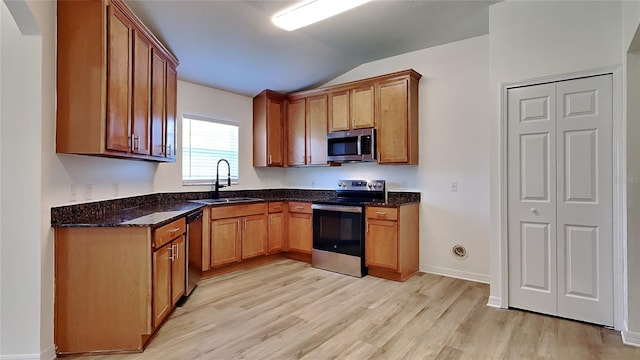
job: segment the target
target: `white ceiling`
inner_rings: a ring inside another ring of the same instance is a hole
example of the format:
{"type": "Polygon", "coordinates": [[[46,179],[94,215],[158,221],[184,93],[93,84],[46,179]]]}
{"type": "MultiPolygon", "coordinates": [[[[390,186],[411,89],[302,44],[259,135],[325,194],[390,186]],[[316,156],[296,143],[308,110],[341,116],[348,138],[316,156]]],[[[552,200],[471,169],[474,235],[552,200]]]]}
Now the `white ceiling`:
{"type": "Polygon", "coordinates": [[[265,88],[286,92],[301,90],[317,86],[359,65],[379,59],[464,39],[488,33],[488,6],[498,1],[420,0],[377,0],[319,23],[291,32],[284,31],[271,24],[272,15],[296,2],[265,0],[258,1],[172,0],[157,1],[149,0],[124,0],[151,30],[180,60],[178,71],[180,79],[253,97],[265,88]]]}

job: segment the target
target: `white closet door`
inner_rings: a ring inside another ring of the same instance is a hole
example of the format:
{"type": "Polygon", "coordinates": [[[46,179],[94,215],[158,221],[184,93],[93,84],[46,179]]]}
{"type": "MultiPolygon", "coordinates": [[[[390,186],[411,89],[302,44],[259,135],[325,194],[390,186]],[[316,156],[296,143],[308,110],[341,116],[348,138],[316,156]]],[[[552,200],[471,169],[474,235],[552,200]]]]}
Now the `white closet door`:
{"type": "Polygon", "coordinates": [[[557,159],[558,190],[557,195],[558,283],[559,296],[558,303],[558,314],[564,317],[613,326],[613,256],[612,223],[612,79],[610,75],[599,76],[557,83],[558,104],[557,111],[558,154],[557,159]]]}
{"type": "Polygon", "coordinates": [[[515,307],[540,312],[554,314],[557,308],[556,258],[556,169],[555,156],[556,150],[555,127],[556,90],[555,83],[511,89],[508,93],[508,187],[509,201],[508,205],[509,217],[509,305],[515,307]]]}
{"type": "Polygon", "coordinates": [[[508,90],[508,152],[509,302],[509,306],[605,325],[613,325],[612,225],[612,80],[610,75],[593,77],[513,89],[508,90]]]}

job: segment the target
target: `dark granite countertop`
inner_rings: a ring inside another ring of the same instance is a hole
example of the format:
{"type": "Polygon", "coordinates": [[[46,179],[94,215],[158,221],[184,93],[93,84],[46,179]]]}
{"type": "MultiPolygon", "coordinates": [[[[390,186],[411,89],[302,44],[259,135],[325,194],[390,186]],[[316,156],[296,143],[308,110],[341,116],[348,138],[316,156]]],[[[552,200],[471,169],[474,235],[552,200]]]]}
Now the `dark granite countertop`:
{"type": "MultiPolygon", "coordinates": [[[[264,201],[300,201],[305,202],[316,201],[335,197],[335,190],[275,189],[268,190],[250,190],[224,191],[220,193],[221,197],[245,197],[263,199],[238,203],[224,203],[209,205],[192,201],[211,198],[212,192],[163,193],[147,195],[57,207],[51,208],[51,223],[53,227],[118,227],[122,226],[151,227],[158,227],[169,223],[198,209],[208,206],[224,206],[253,203],[264,201]]],[[[408,204],[420,202],[420,193],[414,192],[400,192],[388,191],[386,202],[370,204],[377,206],[396,207],[408,204]]]]}
{"type": "Polygon", "coordinates": [[[88,212],[74,219],[70,218],[59,222],[54,222],[52,216],[52,226],[57,227],[118,227],[123,226],[146,227],[150,226],[155,227],[162,226],[190,213],[191,212],[204,207],[204,205],[182,200],[181,202],[163,203],[155,203],[148,205],[123,209],[114,209],[111,211],[88,212]]]}

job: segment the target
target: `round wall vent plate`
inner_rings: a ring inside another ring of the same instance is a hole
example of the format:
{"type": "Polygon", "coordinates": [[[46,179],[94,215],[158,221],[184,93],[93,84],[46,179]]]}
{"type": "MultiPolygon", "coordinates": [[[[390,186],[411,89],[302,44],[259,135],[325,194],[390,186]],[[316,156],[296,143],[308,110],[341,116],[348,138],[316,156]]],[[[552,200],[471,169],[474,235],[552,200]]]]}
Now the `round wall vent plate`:
{"type": "Polygon", "coordinates": [[[466,259],[468,254],[467,255],[467,251],[465,247],[461,245],[454,245],[451,251],[454,258],[459,259],[466,259]]]}

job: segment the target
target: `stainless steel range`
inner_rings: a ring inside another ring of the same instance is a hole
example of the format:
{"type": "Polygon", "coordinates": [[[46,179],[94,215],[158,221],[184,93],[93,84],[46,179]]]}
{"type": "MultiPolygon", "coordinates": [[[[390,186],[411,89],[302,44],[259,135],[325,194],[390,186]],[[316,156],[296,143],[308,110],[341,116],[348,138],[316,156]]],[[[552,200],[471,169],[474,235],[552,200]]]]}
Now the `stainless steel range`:
{"type": "Polygon", "coordinates": [[[312,266],[323,269],[358,277],[367,276],[367,269],[365,263],[365,213],[364,208],[366,204],[384,202],[386,195],[385,180],[339,180],[336,192],[336,197],[319,201],[314,201],[312,205],[313,213],[313,235],[312,266]]]}

